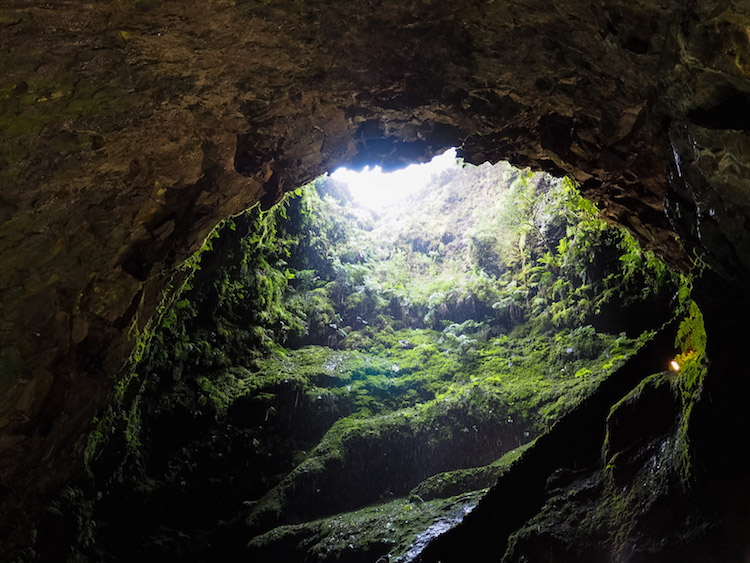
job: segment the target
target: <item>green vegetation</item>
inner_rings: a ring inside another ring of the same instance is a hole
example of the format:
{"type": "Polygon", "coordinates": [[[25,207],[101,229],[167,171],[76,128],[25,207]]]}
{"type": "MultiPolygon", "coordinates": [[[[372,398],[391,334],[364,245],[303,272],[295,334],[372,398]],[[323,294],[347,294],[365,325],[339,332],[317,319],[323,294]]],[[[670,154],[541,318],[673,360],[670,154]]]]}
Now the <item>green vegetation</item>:
{"type": "MultiPolygon", "coordinates": [[[[377,214],[354,205],[345,187],[325,177],[297,190],[269,212],[255,208],[228,220],[209,236],[200,254],[185,264],[160,312],[140,336],[130,373],[120,380],[111,408],[96,421],[86,453],[86,463],[99,489],[128,491],[124,499],[114,495],[94,506],[92,519],[116,527],[130,510],[148,514],[140,542],[157,541],[168,554],[189,541],[175,533],[165,540],[164,529],[209,529],[231,519],[241,522],[258,547],[275,538],[340,531],[342,518],[370,518],[375,508],[299,526],[287,526],[411,495],[412,500],[389,503],[400,513],[407,506],[448,507],[437,500],[488,487],[527,446],[587,396],[673,314],[680,279],[627,234],[605,224],[570,182],[489,164],[448,170],[405,205],[377,214]]],[[[681,332],[684,356],[703,349],[697,314],[690,313],[681,332]]],[[[410,546],[405,540],[378,554],[400,555],[410,546]]],[[[109,541],[99,541],[97,549],[136,549],[109,541]]],[[[699,384],[693,376],[684,379],[686,388],[699,384]]]]}
{"type": "Polygon", "coordinates": [[[465,469],[460,469],[437,474],[424,480],[410,492],[409,498],[425,501],[437,498],[449,498],[467,491],[474,491],[484,489],[493,485],[499,477],[506,473],[517,459],[534,444],[534,440],[505,453],[502,457],[487,465],[465,469]]]}
{"type": "Polygon", "coordinates": [[[684,392],[689,394],[695,391],[700,384],[705,371],[706,335],[702,314],[695,302],[690,301],[687,312],[680,324],[675,344],[680,351],[675,360],[680,367],[681,377],[681,385],[684,392]]]}
{"type": "Polygon", "coordinates": [[[634,551],[639,537],[647,536],[659,538],[660,545],[669,545],[676,537],[701,536],[711,528],[704,518],[695,514],[695,506],[688,500],[694,478],[692,453],[689,437],[692,410],[701,393],[702,380],[706,372],[706,336],[701,314],[696,304],[689,299],[690,283],[685,279],[680,286],[679,326],[675,343],[679,352],[674,359],[680,370],[665,371],[648,376],[611,408],[607,420],[607,430],[602,452],[602,469],[585,473],[582,477],[553,488],[542,511],[529,521],[511,537],[504,560],[516,560],[520,553],[533,554],[535,550],[550,549],[549,545],[563,546],[573,554],[585,545],[588,554],[600,548],[600,558],[617,558],[634,551]],[[665,522],[684,522],[679,531],[668,527],[665,522]],[[574,535],[576,544],[568,543],[574,535]]]}
{"type": "Polygon", "coordinates": [[[428,540],[461,520],[463,516],[475,506],[481,496],[481,492],[472,492],[447,499],[424,501],[417,499],[400,499],[332,517],[297,525],[280,526],[269,532],[254,538],[248,546],[250,554],[260,560],[291,560],[305,553],[304,561],[334,561],[355,563],[362,560],[381,561],[390,561],[389,554],[405,554],[406,558],[394,560],[410,560],[409,556],[416,555],[428,540]]]}

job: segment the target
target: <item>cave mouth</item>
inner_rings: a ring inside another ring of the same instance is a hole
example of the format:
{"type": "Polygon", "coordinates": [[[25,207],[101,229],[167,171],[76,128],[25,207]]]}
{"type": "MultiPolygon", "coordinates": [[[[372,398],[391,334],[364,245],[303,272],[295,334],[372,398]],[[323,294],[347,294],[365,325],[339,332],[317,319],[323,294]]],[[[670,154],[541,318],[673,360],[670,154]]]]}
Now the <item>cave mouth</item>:
{"type": "Polygon", "coordinates": [[[367,166],[358,171],[344,167],[337,168],[330,176],[335,181],[342,182],[346,185],[355,203],[359,205],[376,211],[387,207],[401,204],[411,195],[424,189],[434,176],[445,170],[462,167],[462,160],[457,157],[457,151],[454,147],[436,156],[426,163],[414,163],[399,169],[384,171],[381,165],[367,166]]]}
{"type": "Polygon", "coordinates": [[[131,372],[89,443],[86,460],[97,492],[88,509],[95,541],[79,548],[103,559],[124,560],[140,557],[197,560],[251,556],[259,560],[360,560],[364,557],[411,561],[434,533],[460,521],[534,443],[620,369],[684,303],[688,280],[639,247],[634,237],[603,222],[592,204],[581,197],[572,182],[504,164],[462,165],[450,151],[432,176],[396,205],[371,207],[358,202],[338,172],[296,189],[268,212],[256,207],[225,221],[207,240],[201,252],[186,264],[182,281],[144,336],[131,372]]]}

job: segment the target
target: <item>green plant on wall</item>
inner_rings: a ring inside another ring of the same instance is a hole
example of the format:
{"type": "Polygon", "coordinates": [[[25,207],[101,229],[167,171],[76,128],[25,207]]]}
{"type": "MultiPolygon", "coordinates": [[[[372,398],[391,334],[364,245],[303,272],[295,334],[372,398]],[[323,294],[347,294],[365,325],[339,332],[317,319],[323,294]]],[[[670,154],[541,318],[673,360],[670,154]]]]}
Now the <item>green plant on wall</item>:
{"type": "Polygon", "coordinates": [[[702,314],[695,301],[690,301],[686,315],[680,322],[676,338],[675,345],[679,348],[680,352],[674,360],[679,367],[681,386],[688,393],[693,392],[701,382],[705,371],[705,366],[707,338],[702,314]]]}

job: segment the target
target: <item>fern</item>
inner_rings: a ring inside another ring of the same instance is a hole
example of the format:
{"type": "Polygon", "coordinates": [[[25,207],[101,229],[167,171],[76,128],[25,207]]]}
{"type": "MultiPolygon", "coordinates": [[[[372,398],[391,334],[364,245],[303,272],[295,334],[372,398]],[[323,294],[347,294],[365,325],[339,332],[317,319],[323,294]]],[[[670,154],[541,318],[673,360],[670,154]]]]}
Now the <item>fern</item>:
{"type": "Polygon", "coordinates": [[[687,316],[680,322],[675,340],[675,344],[682,352],[677,356],[676,361],[680,366],[681,378],[680,382],[684,391],[689,393],[697,389],[705,372],[704,362],[707,343],[707,338],[702,314],[696,303],[691,301],[687,316]]]}

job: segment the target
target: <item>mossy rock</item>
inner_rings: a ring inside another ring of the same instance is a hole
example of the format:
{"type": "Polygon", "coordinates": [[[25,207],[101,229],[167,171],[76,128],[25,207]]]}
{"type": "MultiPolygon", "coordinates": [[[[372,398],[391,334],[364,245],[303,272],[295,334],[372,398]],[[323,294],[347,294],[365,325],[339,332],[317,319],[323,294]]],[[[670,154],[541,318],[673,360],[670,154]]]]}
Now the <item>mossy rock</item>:
{"type": "Polygon", "coordinates": [[[426,502],[401,499],[368,507],[360,510],[302,524],[281,526],[254,538],[248,543],[248,557],[257,561],[293,561],[301,563],[315,562],[360,563],[364,561],[410,561],[433,536],[457,524],[476,504],[482,493],[476,492],[445,499],[426,502]]]}
{"type": "Polygon", "coordinates": [[[506,453],[499,459],[489,465],[440,473],[425,479],[410,492],[409,497],[425,501],[437,498],[446,498],[468,492],[484,489],[494,485],[498,478],[504,474],[522,454],[527,449],[533,445],[533,441],[506,453]]]}
{"type": "Polygon", "coordinates": [[[675,376],[667,372],[652,375],[643,380],[633,391],[612,407],[606,422],[607,431],[603,448],[603,456],[611,471],[616,482],[622,486],[628,481],[630,474],[635,468],[628,468],[625,464],[626,458],[629,465],[638,466],[643,460],[634,455],[642,445],[657,436],[674,434],[679,422],[682,403],[680,393],[676,386],[675,376]]]}
{"type": "Polygon", "coordinates": [[[446,400],[433,401],[425,405],[365,419],[351,418],[338,421],[303,463],[298,466],[275,488],[262,498],[252,510],[247,521],[252,530],[260,531],[278,525],[354,509],[372,502],[385,495],[405,495],[422,480],[436,473],[489,462],[522,443],[528,427],[522,420],[509,422],[505,405],[495,397],[488,396],[481,388],[475,388],[466,394],[446,400]]]}

